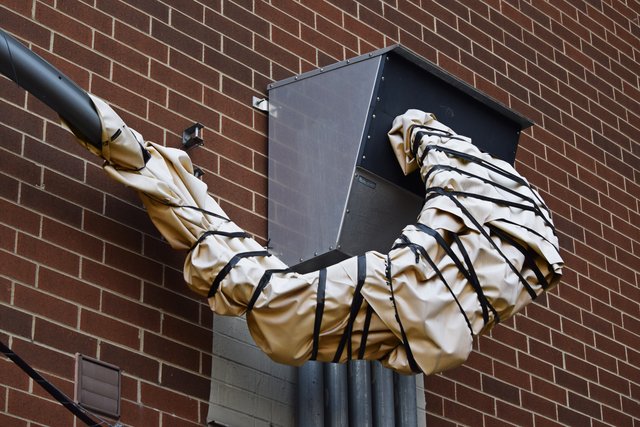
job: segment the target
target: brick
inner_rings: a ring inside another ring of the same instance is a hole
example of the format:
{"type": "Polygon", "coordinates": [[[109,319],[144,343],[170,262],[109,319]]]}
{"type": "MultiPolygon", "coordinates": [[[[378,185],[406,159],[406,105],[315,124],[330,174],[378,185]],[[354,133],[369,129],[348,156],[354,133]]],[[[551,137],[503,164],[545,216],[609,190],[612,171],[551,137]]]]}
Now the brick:
{"type": "Polygon", "coordinates": [[[82,269],[81,278],[86,280],[102,288],[116,292],[130,297],[135,299],[139,299],[141,295],[141,279],[124,272],[119,271],[108,265],[97,263],[87,259],[82,259],[82,269]]]}
{"type": "Polygon", "coordinates": [[[518,407],[502,401],[496,401],[497,415],[499,419],[521,426],[533,426],[533,414],[518,407]]]}
{"type": "MultiPolygon", "coordinates": [[[[90,46],[92,39],[92,28],[86,24],[85,20],[77,20],[82,17],[76,12],[87,9],[82,7],[80,2],[76,2],[73,13],[75,20],[65,12],[64,6],[60,10],[52,8],[41,3],[36,4],[35,11],[35,19],[40,23],[56,32],[61,32],[78,42],[86,46],[90,46]]],[[[104,18],[97,22],[102,22],[102,26],[101,30],[104,31],[109,27],[104,24],[110,20],[104,18]]],[[[67,5],[67,13],[72,5],[67,5]]]]}
{"type": "Polygon", "coordinates": [[[41,178],[42,170],[41,166],[36,163],[32,162],[12,153],[3,150],[0,162],[0,169],[6,174],[33,185],[41,185],[41,178]]]}
{"type": "Polygon", "coordinates": [[[141,383],[141,401],[146,406],[173,414],[183,418],[192,419],[197,419],[198,413],[198,405],[197,400],[148,383],[141,383]]]}
{"type": "MultiPolygon", "coordinates": [[[[274,6],[264,2],[257,2],[255,5],[255,13],[271,24],[272,33],[276,27],[284,30],[294,35],[299,35],[299,23],[296,19],[274,6]]],[[[318,6],[324,6],[323,4],[318,6]]]]}
{"type": "Polygon", "coordinates": [[[521,391],[522,405],[523,409],[526,409],[530,411],[534,414],[541,415],[545,416],[549,418],[556,418],[556,403],[548,399],[544,396],[540,396],[526,391],[521,391]]]}
{"type": "Polygon", "coordinates": [[[34,331],[34,340],[39,343],[50,346],[58,350],[71,354],[78,352],[95,358],[97,352],[97,339],[91,336],[79,332],[75,330],[58,325],[36,317],[34,331]]]}
{"type": "Polygon", "coordinates": [[[79,257],[73,253],[44,241],[27,235],[19,234],[18,239],[18,253],[38,262],[56,269],[72,274],[77,274],[79,266],[79,257]]]}
{"type": "Polygon", "coordinates": [[[73,304],[48,294],[29,287],[19,286],[15,286],[14,303],[15,306],[33,313],[38,314],[45,318],[74,327],[77,325],[77,319],[78,311],[77,307],[73,304]]]}
{"type": "Polygon", "coordinates": [[[374,11],[369,9],[365,7],[358,7],[358,17],[360,21],[375,29],[379,32],[392,39],[398,39],[398,27],[397,27],[382,16],[374,11]]]}
{"type": "Polygon", "coordinates": [[[55,221],[44,218],[42,228],[42,237],[51,243],[56,244],[78,254],[98,260],[102,259],[103,251],[103,244],[100,240],[86,234],[78,230],[55,221]]]}
{"type": "Polygon", "coordinates": [[[220,114],[204,105],[195,102],[175,92],[170,92],[168,107],[178,112],[183,116],[189,118],[190,122],[197,121],[204,125],[206,129],[216,132],[219,128],[220,114]]]}
{"type": "Polygon", "coordinates": [[[100,353],[101,359],[108,363],[115,365],[121,368],[125,373],[150,382],[156,382],[159,377],[159,362],[142,354],[138,351],[131,351],[126,349],[103,341],[100,345],[100,353]]]}
{"type": "Polygon", "coordinates": [[[467,425],[472,425],[478,421],[482,416],[481,412],[471,408],[464,406],[452,401],[446,400],[444,402],[444,414],[447,419],[461,423],[467,425]]]}
{"type": "MultiPolygon", "coordinates": [[[[202,84],[196,81],[187,75],[177,72],[171,67],[169,67],[156,61],[152,61],[150,69],[150,77],[154,80],[168,87],[197,102],[201,102],[203,98],[203,88],[202,84]]],[[[163,96],[163,103],[167,96],[163,96]]]]}
{"type": "MultiPolygon", "coordinates": [[[[217,31],[226,36],[245,46],[252,46],[253,40],[253,35],[252,31],[246,28],[217,12],[207,9],[205,11],[205,25],[211,28],[215,28],[217,31]]],[[[210,50],[205,47],[205,51],[210,50]]]]}
{"type": "Polygon", "coordinates": [[[135,350],[140,348],[141,338],[140,333],[138,328],[134,326],[126,324],[117,320],[89,310],[83,309],[80,316],[80,328],[84,331],[94,336],[99,336],[102,341],[106,340],[117,344],[121,344],[135,350]]]}
{"type": "Polygon", "coordinates": [[[128,232],[130,226],[141,233],[156,235],[160,235],[151,222],[147,213],[137,200],[135,205],[130,204],[110,196],[106,197],[105,209],[104,213],[108,219],[117,221],[127,227],[117,227],[116,231],[124,233],[128,232]]]}
{"type": "Polygon", "coordinates": [[[566,425],[590,425],[591,421],[590,418],[578,412],[568,408],[559,405],[558,410],[558,420],[562,423],[566,425]]]}
{"type": "Polygon", "coordinates": [[[267,223],[266,218],[257,216],[249,211],[226,202],[223,199],[220,204],[224,211],[228,214],[230,218],[233,218],[235,223],[248,232],[266,239],[267,223]]]}
{"type": "MultiPolygon", "coordinates": [[[[197,60],[177,50],[170,49],[169,66],[191,77],[197,81],[210,88],[215,90],[219,90],[220,75],[217,71],[210,67],[200,60],[197,60]]],[[[150,96],[156,89],[154,87],[150,87],[148,91],[150,96]]],[[[167,96],[161,92],[161,98],[163,99],[167,96]]]]}
{"type": "Polygon", "coordinates": [[[35,211],[51,217],[69,225],[76,227],[80,227],[82,213],[81,208],[44,190],[40,187],[22,186],[21,201],[24,206],[30,208],[35,211]]]}
{"type": "Polygon", "coordinates": [[[198,322],[199,312],[198,303],[190,299],[181,296],[173,292],[171,292],[157,286],[149,285],[145,285],[144,290],[144,302],[152,306],[165,312],[170,313],[193,322],[198,322]]]}
{"type": "Polygon", "coordinates": [[[107,56],[111,56],[116,59],[118,63],[123,65],[141,74],[148,74],[149,58],[133,49],[126,44],[115,39],[96,33],[94,44],[94,49],[97,51],[102,53],[107,56]]]}
{"type": "Polygon", "coordinates": [[[484,393],[479,390],[475,390],[457,383],[455,389],[456,402],[462,405],[478,408],[482,408],[484,412],[488,412],[495,415],[493,408],[495,407],[495,398],[501,396],[495,396],[483,389],[484,393]]]}
{"type": "Polygon", "coordinates": [[[162,374],[160,384],[173,390],[184,393],[189,396],[203,400],[207,400],[209,396],[210,386],[210,379],[163,363],[162,368],[162,374]]]}
{"type": "Polygon", "coordinates": [[[624,426],[633,427],[634,419],[629,415],[623,412],[614,410],[603,405],[602,410],[603,415],[602,417],[603,421],[609,425],[624,426]]]}
{"type": "Polygon", "coordinates": [[[161,264],[153,260],[140,255],[117,247],[107,243],[105,250],[105,262],[109,265],[129,274],[136,276],[154,283],[160,283],[162,279],[162,268],[161,264]]]}
{"type": "Polygon", "coordinates": [[[9,412],[23,418],[31,420],[44,425],[73,425],[74,421],[73,414],[57,402],[47,399],[38,398],[31,394],[14,390],[10,390],[9,395],[7,400],[9,412]]]}
{"type": "Polygon", "coordinates": [[[161,317],[161,313],[154,308],[139,303],[108,292],[103,292],[102,297],[102,303],[101,312],[108,315],[145,329],[158,332],[160,329],[161,317]]]}
{"type": "Polygon", "coordinates": [[[0,200],[0,210],[2,214],[0,221],[5,224],[12,227],[13,230],[19,230],[31,234],[37,235],[40,230],[40,226],[42,217],[29,210],[25,209],[19,205],[0,200]]]}
{"type": "Polygon", "coordinates": [[[135,87],[124,87],[114,84],[113,80],[96,77],[92,80],[91,92],[100,98],[108,100],[110,104],[127,124],[140,132],[144,130],[134,126],[117,106],[126,106],[126,111],[141,117],[145,117],[147,109],[147,100],[136,94],[135,87]]]}
{"type": "Polygon", "coordinates": [[[166,338],[183,343],[207,353],[211,352],[212,340],[212,332],[210,328],[203,328],[175,317],[168,315],[163,318],[162,330],[163,334],[166,338]]]}
{"type": "Polygon", "coordinates": [[[109,77],[110,61],[104,57],[94,52],[90,49],[75,42],[61,35],[55,34],[53,41],[53,53],[54,53],[82,67],[90,70],[94,73],[105,77],[109,77]]]}
{"type": "Polygon", "coordinates": [[[520,393],[518,388],[485,375],[482,375],[482,390],[487,394],[507,402],[517,405],[521,405],[520,397],[520,393]]]}
{"type": "Polygon", "coordinates": [[[83,230],[87,233],[98,238],[103,241],[106,241],[133,251],[138,252],[142,250],[142,235],[137,229],[131,228],[102,215],[89,211],[84,212],[83,230]]]}
{"type": "Polygon", "coordinates": [[[30,339],[32,336],[32,330],[33,316],[16,308],[1,304],[0,305],[0,319],[2,319],[3,331],[21,336],[30,339]]]}
{"type": "Polygon", "coordinates": [[[153,425],[160,425],[160,411],[156,409],[150,408],[135,402],[130,402],[126,400],[121,400],[121,416],[120,421],[125,425],[138,426],[142,426],[146,424],[153,425]]]}
{"type": "Polygon", "coordinates": [[[186,346],[177,342],[166,339],[165,337],[147,332],[145,332],[143,340],[144,342],[144,352],[159,359],[179,366],[193,372],[198,372],[200,365],[200,351],[186,346]]]}
{"type": "Polygon", "coordinates": [[[207,89],[206,88],[204,96],[204,102],[208,105],[215,105],[220,113],[246,123],[253,123],[253,113],[247,104],[240,103],[232,98],[227,96],[222,93],[207,89]]]}
{"type": "MultiPolygon", "coordinates": [[[[147,56],[155,59],[161,62],[167,62],[169,47],[156,38],[152,37],[149,33],[149,25],[148,16],[143,18],[139,25],[145,28],[135,29],[129,26],[134,24],[126,18],[125,22],[129,25],[126,25],[116,21],[114,27],[114,38],[125,43],[129,47],[147,56]]],[[[118,2],[118,5],[114,4],[112,8],[124,11],[129,7],[126,4],[118,2]]]]}
{"type": "Polygon", "coordinates": [[[12,350],[23,358],[29,365],[45,377],[49,377],[50,374],[58,376],[62,378],[73,378],[75,370],[75,361],[73,356],[65,354],[53,349],[45,347],[37,343],[31,341],[25,341],[14,338],[12,342],[12,350]]]}
{"type": "Polygon", "coordinates": [[[74,302],[79,305],[96,309],[100,306],[100,290],[96,287],[83,282],[73,277],[68,276],[42,266],[39,270],[38,284],[38,288],[60,297],[66,301],[74,302]]]}

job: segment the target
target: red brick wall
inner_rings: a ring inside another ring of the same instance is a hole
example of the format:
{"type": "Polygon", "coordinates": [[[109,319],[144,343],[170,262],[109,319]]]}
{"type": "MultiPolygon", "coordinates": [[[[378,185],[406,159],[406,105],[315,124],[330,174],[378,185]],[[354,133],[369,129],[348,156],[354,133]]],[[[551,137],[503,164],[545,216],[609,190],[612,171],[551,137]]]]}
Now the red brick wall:
{"type": "MultiPolygon", "coordinates": [[[[5,0],[0,7],[0,25],[88,90],[113,103],[128,123],[151,140],[178,147],[180,132],[196,120],[205,124],[206,146],[192,152],[193,161],[207,172],[204,179],[231,217],[259,237],[266,238],[266,115],[250,108],[251,95],[262,96],[270,82],[399,42],[537,122],[521,136],[516,167],[540,189],[553,211],[567,265],[561,286],[480,341],[465,367],[426,379],[429,425],[640,425],[640,83],[640,4],[634,0],[553,1],[489,0],[484,2],[271,0],[184,0],[175,9],[158,0],[5,0]]],[[[0,338],[71,396],[73,392],[73,356],[78,351],[124,368],[122,422],[128,425],[203,425],[206,415],[211,354],[211,316],[207,307],[181,284],[182,254],[174,254],[160,239],[132,193],[107,179],[96,161],[77,147],[48,108],[3,77],[0,94],[0,338]]],[[[27,420],[46,425],[71,425],[71,416],[49,398],[7,359],[0,359],[0,425],[26,425],[27,420]]]]}

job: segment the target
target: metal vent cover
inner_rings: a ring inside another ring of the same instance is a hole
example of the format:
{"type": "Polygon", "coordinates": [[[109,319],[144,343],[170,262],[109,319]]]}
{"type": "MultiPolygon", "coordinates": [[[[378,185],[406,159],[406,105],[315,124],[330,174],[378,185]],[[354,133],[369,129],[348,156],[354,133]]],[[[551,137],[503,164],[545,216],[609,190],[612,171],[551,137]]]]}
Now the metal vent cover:
{"type": "Polygon", "coordinates": [[[121,369],[115,366],[81,354],[76,354],[76,384],[75,391],[76,401],[81,405],[89,410],[96,412],[114,419],[119,419],[120,413],[121,369]]]}

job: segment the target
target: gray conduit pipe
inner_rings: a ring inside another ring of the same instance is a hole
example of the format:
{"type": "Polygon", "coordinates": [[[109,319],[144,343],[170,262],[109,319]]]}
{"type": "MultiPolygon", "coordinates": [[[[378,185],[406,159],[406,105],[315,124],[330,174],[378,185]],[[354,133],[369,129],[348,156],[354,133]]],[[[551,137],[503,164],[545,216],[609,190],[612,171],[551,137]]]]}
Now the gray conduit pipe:
{"type": "Polygon", "coordinates": [[[349,427],[349,410],[347,364],[324,363],[325,381],[326,391],[325,402],[326,415],[325,420],[325,427],[349,427]]]}
{"type": "Polygon", "coordinates": [[[374,360],[371,364],[373,423],[373,427],[386,427],[395,425],[394,404],[394,385],[393,372],[389,369],[384,368],[381,363],[374,360]]]}
{"type": "Polygon", "coordinates": [[[300,426],[317,427],[324,427],[325,423],[324,418],[324,379],[322,363],[311,361],[306,363],[298,368],[298,384],[297,409],[296,416],[297,420],[296,425],[300,426]]]}

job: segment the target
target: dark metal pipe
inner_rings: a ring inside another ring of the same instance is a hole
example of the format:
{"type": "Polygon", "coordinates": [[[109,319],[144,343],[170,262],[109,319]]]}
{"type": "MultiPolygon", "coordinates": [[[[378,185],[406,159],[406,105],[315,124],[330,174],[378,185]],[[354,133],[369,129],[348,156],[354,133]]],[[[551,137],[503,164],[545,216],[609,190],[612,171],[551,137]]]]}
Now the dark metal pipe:
{"type": "Polygon", "coordinates": [[[101,125],[99,117],[87,93],[62,73],[42,58],[24,46],[0,28],[0,72],[39,99],[55,111],[73,128],[74,132],[100,150],[101,144],[101,125]]]}
{"type": "Polygon", "coordinates": [[[371,363],[372,391],[373,421],[374,427],[392,427],[395,425],[394,404],[394,387],[393,370],[384,367],[378,360],[371,363]]]}
{"type": "Polygon", "coordinates": [[[373,421],[371,399],[371,384],[370,365],[368,361],[362,360],[352,360],[348,362],[349,380],[349,412],[350,426],[367,427],[373,427],[373,421]]]}
{"type": "Polygon", "coordinates": [[[309,361],[297,369],[298,373],[297,420],[297,425],[301,426],[318,427],[324,427],[324,402],[323,367],[320,362],[309,361]]]}
{"type": "Polygon", "coordinates": [[[326,392],[325,410],[326,408],[325,427],[349,427],[349,413],[348,390],[347,365],[334,363],[324,363],[324,368],[326,392]]]}
{"type": "Polygon", "coordinates": [[[416,382],[416,375],[405,375],[394,373],[396,396],[396,403],[397,407],[396,414],[396,427],[417,427],[417,405],[416,382]]]}

